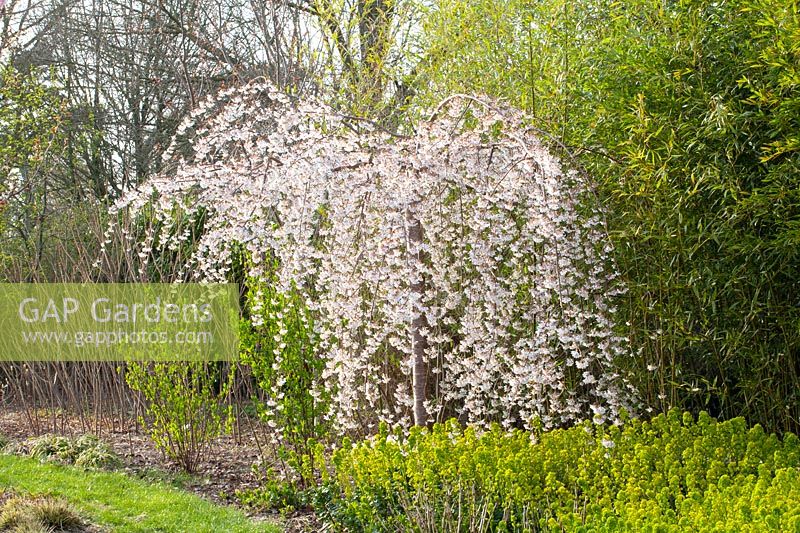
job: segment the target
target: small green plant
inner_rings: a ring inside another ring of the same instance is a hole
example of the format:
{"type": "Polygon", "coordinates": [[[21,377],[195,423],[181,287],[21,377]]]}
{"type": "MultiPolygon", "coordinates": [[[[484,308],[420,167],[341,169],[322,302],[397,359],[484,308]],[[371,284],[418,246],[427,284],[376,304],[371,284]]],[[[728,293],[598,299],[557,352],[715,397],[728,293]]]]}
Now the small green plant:
{"type": "Polygon", "coordinates": [[[233,418],[231,406],[224,404],[234,381],[234,369],[210,363],[156,363],[149,366],[138,364],[130,364],[125,377],[129,386],[142,394],[147,403],[146,409],[149,420],[142,420],[143,424],[149,422],[151,436],[156,446],[188,472],[195,472],[206,456],[214,439],[229,431],[233,418]]]}
{"type": "Polygon", "coordinates": [[[74,451],[71,442],[67,437],[47,434],[27,440],[24,446],[27,449],[30,456],[43,461],[48,461],[53,460],[63,462],[74,462],[74,451]]]}
{"type": "Polygon", "coordinates": [[[279,450],[284,468],[283,474],[279,474],[272,468],[254,465],[253,470],[262,479],[259,488],[236,492],[236,497],[243,505],[260,510],[275,510],[285,513],[313,507],[318,483],[326,484],[330,482],[329,468],[324,445],[310,438],[304,446],[309,452],[301,455],[285,447],[279,450]]]}
{"type": "Polygon", "coordinates": [[[117,468],[122,464],[120,459],[108,445],[93,435],[84,435],[77,438],[72,438],[56,435],[47,434],[29,439],[17,446],[16,451],[21,454],[28,455],[43,461],[53,461],[65,464],[73,464],[81,468],[94,469],[102,468],[107,469],[117,468]]]}
{"type": "Polygon", "coordinates": [[[75,466],[83,468],[99,468],[112,469],[121,466],[121,460],[107,445],[101,444],[101,445],[90,447],[80,452],[74,462],[75,466]]]}
{"type": "Polygon", "coordinates": [[[279,479],[273,471],[261,472],[265,475],[259,488],[244,490],[237,490],[235,494],[237,500],[243,505],[252,509],[265,510],[276,510],[285,514],[307,506],[306,494],[293,483],[289,481],[279,479]]]}

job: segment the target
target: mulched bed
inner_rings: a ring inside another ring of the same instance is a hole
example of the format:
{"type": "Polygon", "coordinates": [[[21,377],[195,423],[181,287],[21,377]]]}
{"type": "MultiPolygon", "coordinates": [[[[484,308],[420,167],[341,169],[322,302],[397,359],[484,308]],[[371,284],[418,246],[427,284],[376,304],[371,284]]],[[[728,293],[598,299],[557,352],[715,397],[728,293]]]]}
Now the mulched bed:
{"type": "MultiPolygon", "coordinates": [[[[179,476],[185,488],[222,504],[233,503],[232,498],[235,491],[255,487],[259,483],[251,467],[261,455],[256,441],[253,436],[241,435],[238,439],[228,436],[217,439],[213,444],[207,459],[193,476],[179,476]]],[[[152,470],[158,470],[170,474],[179,474],[181,470],[163,454],[157,450],[148,436],[132,424],[125,430],[119,430],[119,423],[103,422],[94,433],[110,445],[123,461],[124,469],[133,474],[152,474],[152,470]]],[[[36,435],[23,410],[4,409],[0,414],[0,434],[15,440],[23,440],[36,435]]],[[[70,436],[77,436],[84,433],[79,417],[62,414],[58,417],[65,422],[57,425],[55,429],[45,424],[50,431],[40,431],[39,433],[55,433],[70,436]]]]}
{"type": "MultiPolygon", "coordinates": [[[[191,476],[183,475],[180,469],[155,447],[149,437],[135,423],[116,420],[91,421],[91,425],[76,416],[60,412],[54,425],[51,417],[43,423],[32,425],[23,410],[4,407],[0,409],[0,434],[13,440],[22,440],[45,433],[53,433],[71,436],[92,432],[110,445],[123,461],[123,470],[135,476],[162,479],[167,482],[174,478],[183,489],[193,492],[218,504],[238,504],[235,494],[237,490],[244,490],[258,487],[259,482],[253,466],[262,454],[254,430],[243,426],[236,436],[225,436],[215,440],[206,461],[201,464],[197,473],[191,476]],[[32,431],[37,425],[41,431],[32,431]]],[[[320,531],[319,525],[311,514],[299,513],[282,521],[281,525],[289,532],[320,531]]],[[[255,513],[248,509],[243,509],[255,519],[266,520],[274,523],[279,520],[275,513],[255,513]]]]}

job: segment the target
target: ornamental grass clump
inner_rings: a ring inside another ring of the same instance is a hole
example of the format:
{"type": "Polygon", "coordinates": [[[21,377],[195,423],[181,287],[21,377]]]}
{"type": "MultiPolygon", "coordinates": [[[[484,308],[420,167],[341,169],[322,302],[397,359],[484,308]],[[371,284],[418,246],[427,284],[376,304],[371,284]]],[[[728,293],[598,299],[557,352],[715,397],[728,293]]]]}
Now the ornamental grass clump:
{"type": "Polygon", "coordinates": [[[62,500],[49,497],[28,498],[12,497],[6,501],[0,510],[0,531],[8,531],[14,533],[52,533],[66,531],[77,532],[87,530],[85,522],[69,504],[62,500]]]}

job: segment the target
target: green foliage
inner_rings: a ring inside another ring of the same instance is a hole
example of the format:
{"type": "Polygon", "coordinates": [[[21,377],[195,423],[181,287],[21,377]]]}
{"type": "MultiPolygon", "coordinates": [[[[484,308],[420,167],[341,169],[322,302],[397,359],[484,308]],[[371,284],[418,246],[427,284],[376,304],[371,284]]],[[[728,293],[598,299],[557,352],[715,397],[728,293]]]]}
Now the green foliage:
{"type": "Polygon", "coordinates": [[[9,446],[8,451],[32,457],[44,462],[51,461],[72,465],[87,469],[112,469],[121,466],[121,460],[111,448],[110,446],[93,435],[84,435],[77,438],[70,438],[62,436],[49,434],[31,438],[19,444],[9,446]]]}
{"type": "Polygon", "coordinates": [[[485,432],[462,428],[454,421],[427,429],[413,428],[407,437],[384,430],[374,438],[357,444],[346,443],[334,454],[335,479],[319,492],[319,513],[340,528],[353,531],[677,531],[763,531],[766,524],[771,530],[794,531],[800,526],[800,439],[789,433],[781,440],[756,426],[749,430],[742,418],[719,423],[702,412],[697,420],[673,410],[648,422],[628,420],[622,426],[584,425],[537,435],[495,427],[485,432]]]}
{"type": "Polygon", "coordinates": [[[128,366],[125,380],[132,389],[142,394],[147,403],[147,413],[150,424],[150,434],[156,446],[188,472],[194,472],[207,454],[212,440],[229,431],[233,416],[231,405],[224,405],[233,384],[235,375],[233,369],[213,363],[156,363],[149,366],[135,363],[128,366]]]}
{"type": "Polygon", "coordinates": [[[601,17],[588,2],[575,3],[564,0],[550,0],[534,3],[526,0],[494,1],[439,0],[424,21],[424,58],[420,65],[420,83],[420,99],[429,104],[455,93],[487,94],[510,101],[536,118],[536,125],[559,134],[562,124],[572,111],[576,76],[588,76],[592,72],[570,69],[570,62],[577,62],[576,56],[583,54],[582,45],[595,37],[601,17]],[[564,69],[569,69],[571,76],[563,76],[564,69]]]}
{"type": "Polygon", "coordinates": [[[198,481],[196,477],[191,474],[184,471],[179,471],[175,472],[156,467],[147,467],[145,468],[137,468],[134,474],[137,478],[152,484],[159,483],[157,484],[168,485],[180,489],[185,489],[198,481]]]}
{"type": "Polygon", "coordinates": [[[431,102],[451,92],[478,91],[505,98],[528,111],[549,139],[562,141],[597,180],[599,199],[605,204],[616,260],[630,293],[619,305],[632,344],[642,352],[627,366],[649,406],[662,411],[672,406],[697,411],[704,408],[722,417],[744,416],[779,431],[800,429],[800,310],[796,301],[800,271],[799,238],[800,210],[800,77],[800,27],[795,0],[737,0],[730,2],[627,0],[546,1],[440,0],[426,22],[428,56],[423,69],[422,99],[431,102]]]}
{"type": "Polygon", "coordinates": [[[283,513],[289,513],[306,506],[306,501],[303,490],[298,489],[297,484],[279,479],[274,472],[269,471],[258,487],[253,489],[237,490],[236,495],[237,500],[246,507],[261,510],[277,510],[283,513]]]}
{"type": "Polygon", "coordinates": [[[87,468],[115,468],[121,466],[121,461],[109,446],[101,442],[90,435],[86,435],[76,440],[75,447],[79,451],[74,463],[76,467],[87,468]]]}
{"type": "Polygon", "coordinates": [[[319,490],[316,484],[328,485],[331,480],[325,446],[310,438],[304,447],[308,453],[299,453],[284,446],[278,451],[284,461],[284,472],[280,474],[271,469],[256,472],[261,475],[261,483],[257,488],[237,491],[236,496],[243,505],[260,510],[276,510],[282,513],[288,513],[314,506],[319,490]]]}
{"type": "Polygon", "coordinates": [[[48,156],[50,152],[58,147],[60,133],[59,129],[63,113],[62,101],[56,93],[50,89],[33,74],[26,75],[10,66],[0,67],[0,190],[9,190],[9,185],[7,181],[12,171],[21,171],[27,168],[34,171],[48,156]]]}
{"type": "Polygon", "coordinates": [[[297,292],[283,293],[267,283],[252,280],[248,283],[247,312],[250,318],[257,314],[256,325],[249,319],[243,319],[240,327],[241,361],[252,368],[261,396],[254,399],[260,416],[268,425],[278,431],[276,453],[285,465],[305,482],[313,482],[314,477],[308,477],[303,458],[315,458],[316,440],[326,436],[330,428],[330,421],[325,418],[331,392],[318,388],[325,362],[315,355],[315,347],[318,341],[314,328],[313,318],[301,295],[297,292]]]}
{"type": "Polygon", "coordinates": [[[0,280],[8,282],[73,279],[79,274],[86,274],[87,262],[93,260],[99,244],[97,234],[104,207],[97,199],[105,199],[107,176],[101,176],[89,168],[92,164],[78,158],[86,144],[98,133],[83,120],[81,106],[70,106],[54,70],[32,68],[23,72],[7,64],[0,67],[0,280]]]}
{"type": "MultiPolygon", "coordinates": [[[[324,446],[317,440],[327,437],[331,423],[325,419],[330,391],[313,391],[325,364],[313,354],[317,339],[313,326],[313,319],[299,293],[284,294],[270,284],[249,279],[244,318],[240,321],[241,362],[251,368],[258,387],[258,394],[253,400],[257,415],[275,431],[273,453],[280,465],[279,469],[254,464],[254,470],[261,480],[257,488],[236,491],[236,496],[241,505],[260,510],[276,510],[286,514],[309,507],[312,488],[319,479],[328,480],[324,446]]],[[[242,265],[235,265],[234,269],[243,269],[242,265]]]]}
{"type": "Polygon", "coordinates": [[[23,73],[10,66],[0,66],[0,244],[0,268],[17,256],[28,254],[27,260],[33,261],[29,250],[41,221],[38,217],[47,209],[47,190],[42,185],[41,175],[46,173],[59,153],[64,141],[64,107],[60,96],[33,73],[23,73]]]}

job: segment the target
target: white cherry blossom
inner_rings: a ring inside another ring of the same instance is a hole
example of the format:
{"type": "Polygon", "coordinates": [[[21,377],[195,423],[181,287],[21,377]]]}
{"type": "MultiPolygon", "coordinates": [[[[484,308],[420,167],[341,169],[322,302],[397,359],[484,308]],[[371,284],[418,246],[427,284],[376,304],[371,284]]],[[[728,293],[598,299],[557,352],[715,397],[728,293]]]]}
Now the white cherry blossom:
{"type": "MultiPolygon", "coordinates": [[[[116,207],[134,215],[152,207],[161,223],[133,246],[148,259],[156,249],[174,250],[196,238],[176,218],[204,213],[204,230],[181,268],[200,280],[224,280],[236,242],[252,257],[251,277],[276,280],[278,291],[302,291],[321,341],[315,353],[326,365],[313,394],[326,387],[333,393],[330,416],[344,430],[370,431],[378,421],[407,424],[414,420],[414,368],[424,364],[427,422],[453,416],[472,423],[530,427],[537,416],[547,428],[589,418],[615,419],[623,407],[631,409],[629,388],[613,370],[614,359],[630,355],[626,340],[615,335],[612,299],[622,291],[609,258],[610,246],[603,229],[602,213],[589,201],[587,180],[577,172],[565,172],[520,112],[465,96],[448,98],[410,137],[388,134],[367,122],[348,119],[317,102],[293,100],[264,81],[230,89],[202,103],[181,126],[165,157],[166,172],[125,195],[116,207]]],[[[261,304],[253,303],[254,322],[281,321],[281,316],[263,316],[261,304]]],[[[286,329],[275,336],[279,358],[286,329]]]]}

